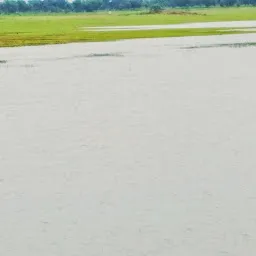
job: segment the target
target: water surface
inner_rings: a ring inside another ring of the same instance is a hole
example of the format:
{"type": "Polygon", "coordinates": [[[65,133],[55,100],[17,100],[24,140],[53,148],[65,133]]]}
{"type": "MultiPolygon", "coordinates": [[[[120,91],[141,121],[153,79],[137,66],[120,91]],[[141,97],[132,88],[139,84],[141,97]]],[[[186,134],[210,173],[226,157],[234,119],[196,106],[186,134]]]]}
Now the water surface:
{"type": "Polygon", "coordinates": [[[246,35],[134,40],[113,42],[13,48],[0,48],[0,245],[0,255],[7,256],[162,256],[214,256],[218,255],[251,256],[256,255],[256,177],[255,166],[256,138],[255,134],[256,126],[255,47],[229,47],[229,44],[256,43],[256,35],[246,35]],[[202,47],[215,44],[217,47],[202,47]],[[226,43],[225,47],[217,46],[226,43]]]}
{"type": "Polygon", "coordinates": [[[247,28],[248,30],[253,29],[255,29],[256,25],[256,20],[251,20],[253,21],[232,21],[210,22],[202,22],[188,23],[176,24],[154,25],[144,25],[122,26],[118,26],[88,27],[84,28],[85,30],[102,31],[116,31],[127,30],[131,31],[142,30],[149,30],[170,29],[181,29],[202,28],[226,28],[224,29],[231,28],[240,28],[240,30],[245,29],[247,28]]]}

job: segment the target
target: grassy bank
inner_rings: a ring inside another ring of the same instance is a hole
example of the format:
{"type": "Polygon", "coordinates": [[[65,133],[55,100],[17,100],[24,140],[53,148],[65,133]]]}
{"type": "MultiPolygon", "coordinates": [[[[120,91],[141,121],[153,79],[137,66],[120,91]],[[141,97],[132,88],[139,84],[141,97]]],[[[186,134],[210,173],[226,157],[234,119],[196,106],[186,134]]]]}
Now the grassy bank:
{"type": "Polygon", "coordinates": [[[95,32],[83,30],[83,28],[92,26],[131,25],[144,25],[167,24],[173,24],[195,22],[226,21],[245,20],[252,20],[256,19],[256,8],[250,7],[244,8],[221,8],[199,9],[192,9],[188,11],[175,10],[170,10],[166,13],[156,14],[148,14],[144,11],[124,12],[114,12],[110,15],[106,13],[82,14],[54,14],[20,15],[0,16],[0,46],[16,46],[29,45],[50,44],[76,42],[103,41],[123,39],[162,37],[188,36],[195,35],[208,35],[238,33],[237,32],[225,31],[221,32],[217,29],[185,29],[165,30],[143,31],[129,31],[95,32]]]}

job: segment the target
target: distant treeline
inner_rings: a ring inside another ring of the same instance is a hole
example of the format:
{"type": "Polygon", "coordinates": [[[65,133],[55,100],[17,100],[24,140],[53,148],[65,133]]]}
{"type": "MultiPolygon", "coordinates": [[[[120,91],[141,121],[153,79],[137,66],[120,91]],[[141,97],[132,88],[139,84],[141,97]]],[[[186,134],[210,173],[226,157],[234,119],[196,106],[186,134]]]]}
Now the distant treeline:
{"type": "Polygon", "coordinates": [[[251,5],[256,5],[256,0],[75,0],[71,2],[64,0],[30,0],[26,1],[22,0],[5,0],[2,2],[0,2],[0,14],[22,13],[27,12],[91,12],[101,10],[124,10],[144,8],[148,8],[156,12],[166,7],[200,7],[221,6],[226,7],[230,6],[251,5]]]}

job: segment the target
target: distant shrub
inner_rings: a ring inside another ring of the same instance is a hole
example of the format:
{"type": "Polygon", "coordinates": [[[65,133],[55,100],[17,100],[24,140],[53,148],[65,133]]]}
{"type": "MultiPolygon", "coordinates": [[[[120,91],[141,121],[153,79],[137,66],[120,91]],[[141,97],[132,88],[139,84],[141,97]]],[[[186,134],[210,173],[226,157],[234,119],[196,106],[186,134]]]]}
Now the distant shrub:
{"type": "Polygon", "coordinates": [[[163,9],[163,7],[159,4],[156,3],[151,6],[150,7],[150,13],[161,13],[163,9]]]}

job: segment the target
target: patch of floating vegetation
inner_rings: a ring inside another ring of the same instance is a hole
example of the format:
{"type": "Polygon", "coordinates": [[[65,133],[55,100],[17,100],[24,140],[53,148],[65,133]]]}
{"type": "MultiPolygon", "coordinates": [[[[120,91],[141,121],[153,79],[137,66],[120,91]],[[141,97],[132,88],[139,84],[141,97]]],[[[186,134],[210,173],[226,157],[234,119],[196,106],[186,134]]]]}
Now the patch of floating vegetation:
{"type": "Polygon", "coordinates": [[[217,44],[205,45],[195,46],[183,47],[180,49],[193,49],[210,48],[217,48],[222,47],[239,48],[250,47],[254,47],[256,46],[256,42],[254,43],[241,43],[225,44],[217,44]]]}
{"type": "MultiPolygon", "coordinates": [[[[120,53],[90,53],[92,54],[82,55],[71,56],[65,57],[61,57],[53,59],[50,60],[69,60],[85,58],[102,57],[123,57],[124,55],[120,53]]],[[[48,58],[46,61],[49,60],[48,58]]],[[[45,59],[44,60],[45,62],[45,59]]]]}
{"type": "Polygon", "coordinates": [[[123,57],[123,54],[117,53],[92,53],[94,54],[89,54],[85,56],[88,57],[92,57],[90,58],[97,57],[123,57]]]}

